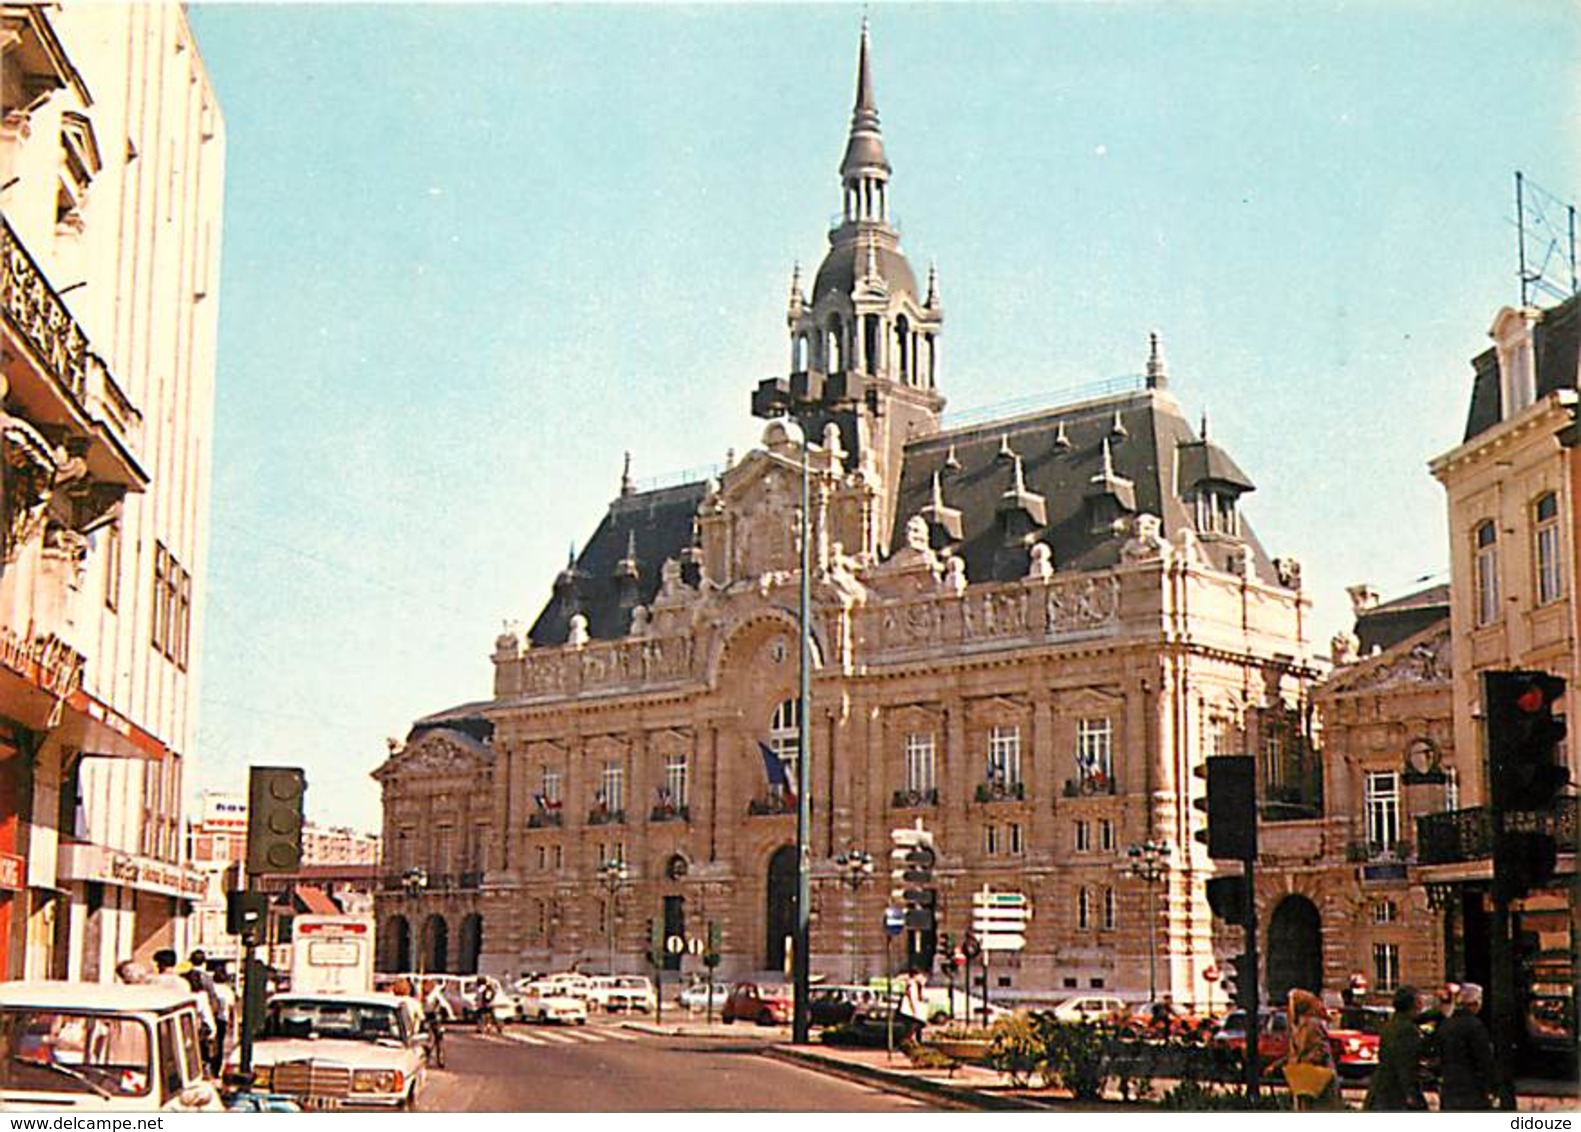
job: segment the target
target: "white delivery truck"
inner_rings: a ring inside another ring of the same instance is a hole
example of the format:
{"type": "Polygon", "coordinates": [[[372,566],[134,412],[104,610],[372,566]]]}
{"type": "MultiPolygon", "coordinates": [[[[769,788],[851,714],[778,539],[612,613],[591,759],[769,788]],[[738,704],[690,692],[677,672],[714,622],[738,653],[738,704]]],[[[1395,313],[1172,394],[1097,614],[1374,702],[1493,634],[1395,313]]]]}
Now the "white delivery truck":
{"type": "Polygon", "coordinates": [[[375,935],[373,917],[350,915],[300,915],[294,918],[291,976],[292,994],[308,994],[326,991],[366,992],[373,990],[373,976],[375,935]]]}

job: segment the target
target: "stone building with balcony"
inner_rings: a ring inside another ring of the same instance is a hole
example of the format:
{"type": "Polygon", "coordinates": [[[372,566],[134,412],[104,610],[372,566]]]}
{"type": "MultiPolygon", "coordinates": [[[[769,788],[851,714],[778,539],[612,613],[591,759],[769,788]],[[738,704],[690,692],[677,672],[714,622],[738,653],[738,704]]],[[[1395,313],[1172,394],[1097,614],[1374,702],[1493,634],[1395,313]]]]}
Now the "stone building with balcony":
{"type": "MultiPolygon", "coordinates": [[[[1563,707],[1571,729],[1563,750],[1571,782],[1549,808],[1502,815],[1507,827],[1551,834],[1559,848],[1555,876],[1512,906],[1517,1013],[1523,1021],[1519,1038],[1526,1055],[1557,1051],[1575,1072],[1579,933],[1576,904],[1576,783],[1581,780],[1581,686],[1581,603],[1577,597],[1581,534],[1576,512],[1581,493],[1581,426],[1578,422],[1578,371],[1581,367],[1581,295],[1550,307],[1500,310],[1488,333],[1494,344],[1474,359],[1466,430],[1461,444],[1431,461],[1431,470],[1446,491],[1450,551],[1450,630],[1454,656],[1454,733],[1457,750],[1485,750],[1482,674],[1491,670],[1533,670],[1561,677],[1568,683],[1563,707]]],[[[1458,807],[1416,823],[1421,878],[1445,910],[1445,974],[1499,987],[1491,971],[1493,825],[1485,756],[1466,761],[1458,807]]]]}
{"type": "Polygon", "coordinates": [[[1312,696],[1322,744],[1298,760],[1280,760],[1278,751],[1265,751],[1262,764],[1257,905],[1264,932],[1264,987],[1278,999],[1294,986],[1335,993],[1359,980],[1382,1002],[1398,985],[1437,986],[1443,971],[1442,918],[1419,874],[1414,836],[1416,818],[1454,808],[1466,773],[1454,743],[1448,586],[1435,586],[1382,603],[1371,586],[1351,587],[1355,629],[1333,641],[1332,672],[1312,696]]]}
{"type": "Polygon", "coordinates": [[[201,626],[216,325],[216,280],[224,145],[219,111],[180,6],[3,5],[0,11],[0,485],[0,977],[110,978],[116,960],[181,942],[181,919],[203,880],[182,866],[181,763],[194,732],[191,698],[201,626]]]}
{"type": "Polygon", "coordinates": [[[921,821],[937,841],[941,930],[960,939],[982,887],[1028,895],[1034,910],[1025,951],[994,959],[997,986],[1146,994],[1151,942],[1158,988],[1182,1002],[1204,999],[1217,958],[1203,881],[1215,868],[1195,841],[1194,770],[1209,753],[1306,749],[1314,664],[1298,564],[1268,557],[1240,511],[1253,482],[1175,401],[1157,338],[1146,353],[1146,376],[1094,388],[1041,410],[947,428],[939,348],[945,315],[935,272],[920,286],[889,215],[891,168],[883,145],[864,30],[853,114],[840,174],[844,206],[810,290],[796,271],[788,301],[789,375],[757,384],[753,412],[794,416],[767,424],[760,446],[709,479],[639,492],[627,475],[594,534],[567,564],[530,628],[507,627],[495,643],[492,696],[420,719],[380,768],[388,874],[378,902],[385,966],[436,969],[544,970],[573,964],[639,969],[650,920],[671,934],[700,937],[709,921],[721,926],[725,974],[783,970],[796,911],[795,786],[798,775],[800,530],[805,520],[811,564],[810,836],[813,970],[840,977],[883,969],[889,881],[843,873],[836,859],[857,849],[886,860],[891,830],[921,821]],[[1174,847],[1155,891],[1126,871],[1127,846],[1152,839],[1174,847]],[[804,473],[812,506],[799,509],[804,473]],[[403,882],[420,868],[427,886],[403,882]]]}

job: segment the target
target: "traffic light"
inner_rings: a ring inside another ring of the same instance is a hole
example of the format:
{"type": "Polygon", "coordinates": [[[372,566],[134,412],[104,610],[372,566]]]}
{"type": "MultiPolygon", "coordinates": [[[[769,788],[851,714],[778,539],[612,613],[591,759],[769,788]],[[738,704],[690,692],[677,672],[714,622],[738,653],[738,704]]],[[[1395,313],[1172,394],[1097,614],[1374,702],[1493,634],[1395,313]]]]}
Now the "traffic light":
{"type": "Polygon", "coordinates": [[[227,911],[226,930],[229,935],[250,935],[256,940],[261,939],[267,911],[267,896],[262,892],[230,891],[227,895],[227,911]]]}
{"type": "Polygon", "coordinates": [[[252,767],[250,771],[247,847],[247,872],[253,875],[291,873],[300,869],[302,854],[303,809],[306,784],[305,775],[301,768],[279,767],[252,767]]]}
{"type": "Polygon", "coordinates": [[[1548,833],[1525,831],[1505,832],[1495,849],[1494,886],[1496,898],[1504,902],[1520,899],[1553,880],[1557,869],[1558,847],[1556,838],[1548,833]]]}
{"type": "Polygon", "coordinates": [[[706,937],[706,946],[703,958],[704,965],[711,970],[719,965],[721,961],[722,931],[717,921],[709,920],[707,924],[706,937]]]}
{"type": "Polygon", "coordinates": [[[1246,886],[1244,875],[1211,877],[1206,882],[1207,901],[1214,916],[1230,924],[1239,925],[1245,923],[1247,910],[1245,895],[1246,886]]]}
{"type": "Polygon", "coordinates": [[[1193,775],[1206,781],[1206,796],[1192,801],[1193,807],[1206,815],[1206,829],[1198,831],[1192,836],[1207,847],[1210,858],[1218,859],[1255,860],[1257,853],[1257,821],[1254,758],[1246,755],[1208,757],[1204,765],[1194,768],[1193,775]]]}
{"type": "Polygon", "coordinates": [[[932,888],[937,857],[931,833],[921,828],[920,824],[915,828],[898,828],[892,831],[892,899],[904,909],[904,924],[907,929],[922,932],[932,932],[936,926],[937,892],[932,888]]]}
{"type": "Polygon", "coordinates": [[[655,918],[649,918],[647,924],[649,941],[648,958],[649,963],[655,967],[662,967],[665,961],[664,936],[663,922],[655,918]]]}
{"type": "Polygon", "coordinates": [[[1502,812],[1543,810],[1549,808],[1569,780],[1569,770],[1558,757],[1558,747],[1567,732],[1566,722],[1561,712],[1566,683],[1561,677],[1533,671],[1492,671],[1482,674],[1492,806],[1502,812]]]}
{"type": "Polygon", "coordinates": [[[1228,964],[1229,969],[1224,975],[1224,985],[1227,993],[1231,1000],[1244,1009],[1249,1008],[1249,1002],[1257,984],[1257,972],[1247,953],[1241,953],[1230,957],[1228,964]]]}

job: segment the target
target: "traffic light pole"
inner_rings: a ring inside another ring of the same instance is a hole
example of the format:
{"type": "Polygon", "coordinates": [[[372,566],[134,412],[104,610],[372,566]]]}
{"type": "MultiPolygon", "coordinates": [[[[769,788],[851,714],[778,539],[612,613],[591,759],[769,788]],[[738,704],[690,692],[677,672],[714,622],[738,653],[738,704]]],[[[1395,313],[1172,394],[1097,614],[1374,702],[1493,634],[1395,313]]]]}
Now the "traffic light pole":
{"type": "Polygon", "coordinates": [[[1260,1036],[1261,1032],[1258,939],[1257,915],[1255,905],[1255,857],[1246,857],[1244,861],[1245,893],[1244,948],[1251,976],[1244,990],[1244,1007],[1247,1018],[1245,1063],[1244,1067],[1247,1099],[1254,1106],[1259,1098],[1261,1078],[1260,1036]]]}
{"type": "Polygon", "coordinates": [[[1505,850],[1505,816],[1501,808],[1493,807],[1491,817],[1494,852],[1493,867],[1491,930],[1489,944],[1491,979],[1489,1007],[1494,1058],[1494,1077],[1497,1108],[1513,1111],[1516,1107],[1514,1081],[1517,1023],[1517,1005],[1515,1001],[1515,956],[1511,938],[1512,923],[1508,884],[1503,874],[1509,867],[1505,850]]]}
{"type": "Polygon", "coordinates": [[[810,506],[809,431],[804,425],[802,432],[800,479],[801,510],[800,519],[801,558],[798,615],[800,646],[799,682],[796,839],[797,857],[797,888],[793,967],[794,994],[792,1044],[807,1044],[810,1039],[810,787],[811,638],[810,631],[810,575],[812,566],[810,506]]]}

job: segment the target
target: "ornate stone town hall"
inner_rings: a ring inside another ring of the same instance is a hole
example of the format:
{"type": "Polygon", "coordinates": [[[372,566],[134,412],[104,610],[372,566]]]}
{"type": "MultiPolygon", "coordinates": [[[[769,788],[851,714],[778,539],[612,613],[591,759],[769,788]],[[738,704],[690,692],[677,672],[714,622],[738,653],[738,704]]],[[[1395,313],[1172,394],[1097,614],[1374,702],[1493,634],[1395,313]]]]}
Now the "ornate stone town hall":
{"type": "Polygon", "coordinates": [[[1257,752],[1269,782],[1310,782],[1308,603],[1295,562],[1269,558],[1240,513],[1253,482],[1175,403],[1156,339],[1142,379],[1057,408],[946,431],[939,347],[945,316],[932,272],[923,286],[900,245],[864,30],[855,106],[840,172],[843,211],[815,276],[793,278],[787,310],[789,373],[754,390],[754,409],[789,401],[800,429],[771,420],[760,446],[712,480],[641,493],[624,483],[592,537],[560,574],[530,631],[497,639],[493,697],[421,719],[375,775],[383,787],[388,884],[379,904],[386,967],[492,971],[639,968],[652,918],[672,933],[700,937],[711,920],[722,930],[722,976],[782,969],[795,912],[795,806],[772,759],[796,782],[800,475],[810,465],[813,659],[810,736],[813,970],[841,980],[882,970],[890,829],[922,821],[939,846],[941,927],[959,939],[981,887],[1026,893],[1035,909],[1024,953],[996,958],[995,986],[1147,991],[1150,976],[1179,1002],[1207,999],[1217,955],[1203,881],[1214,869],[1192,837],[1203,783],[1191,773],[1212,753],[1257,752]],[[1172,847],[1161,876],[1151,885],[1128,869],[1128,847],[1149,841],[1172,847]],[[836,859],[869,852],[878,867],[867,879],[836,859]],[[400,876],[423,867],[427,888],[402,888],[400,876]]]}

